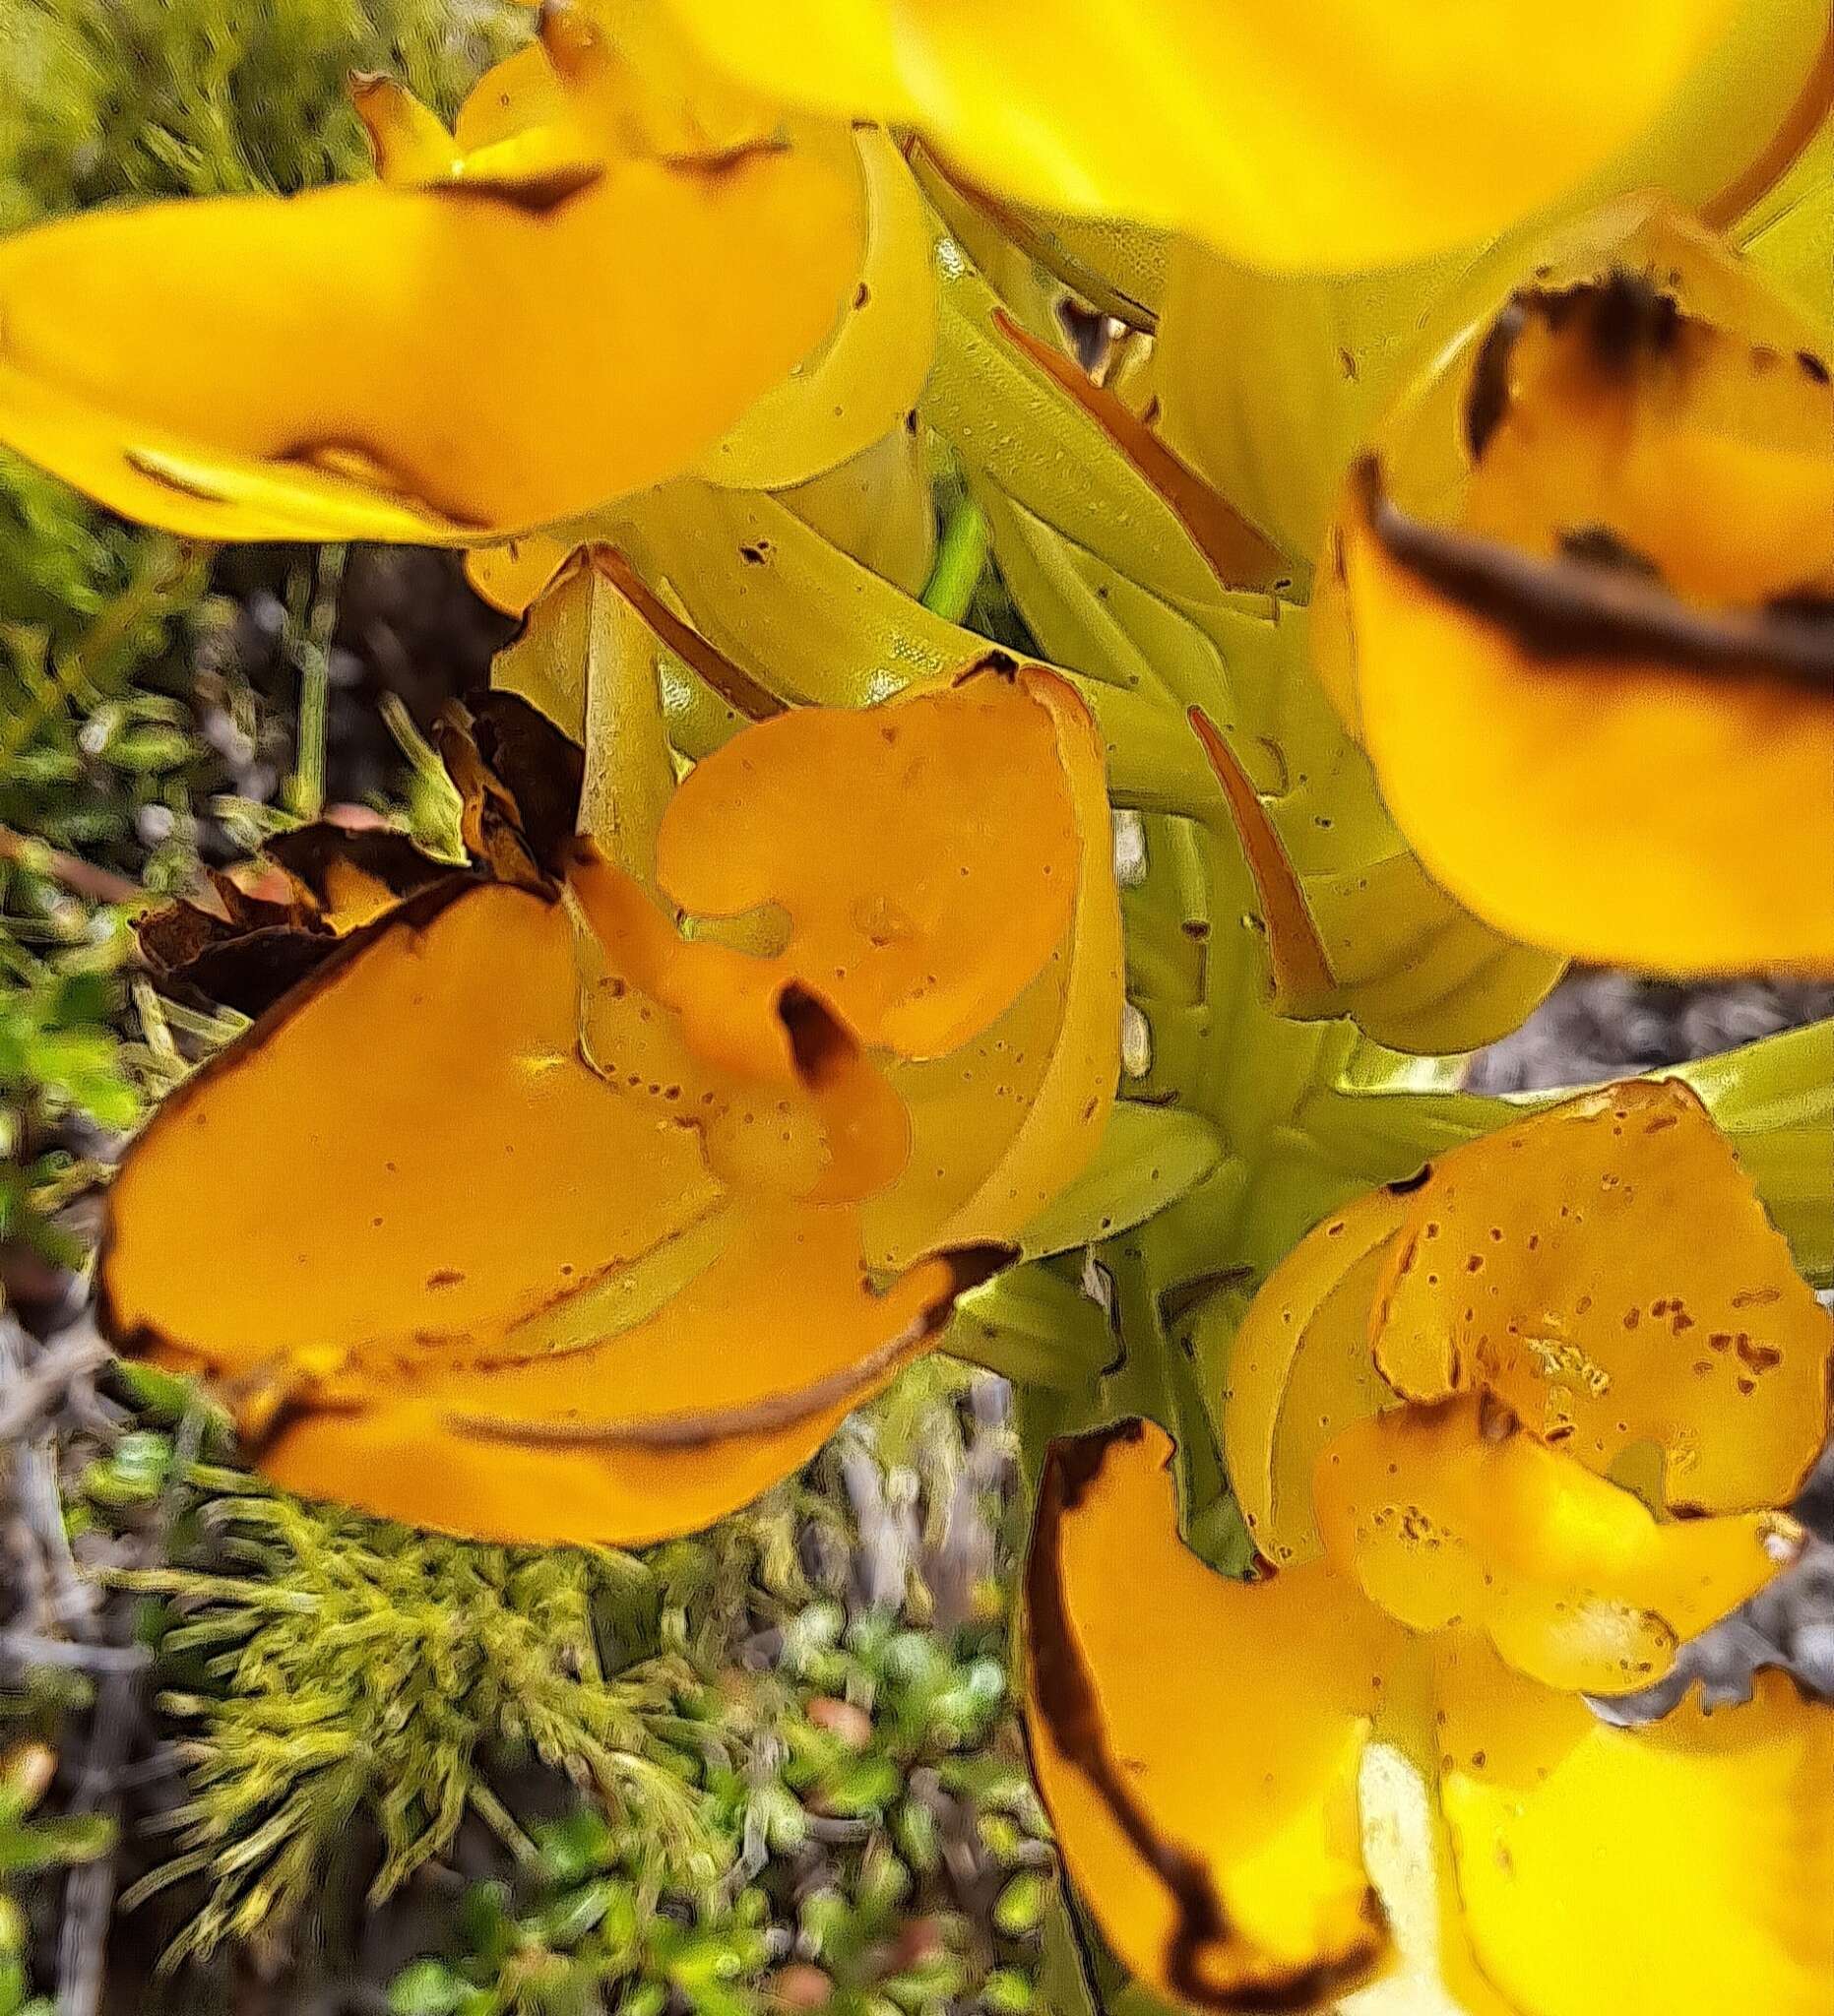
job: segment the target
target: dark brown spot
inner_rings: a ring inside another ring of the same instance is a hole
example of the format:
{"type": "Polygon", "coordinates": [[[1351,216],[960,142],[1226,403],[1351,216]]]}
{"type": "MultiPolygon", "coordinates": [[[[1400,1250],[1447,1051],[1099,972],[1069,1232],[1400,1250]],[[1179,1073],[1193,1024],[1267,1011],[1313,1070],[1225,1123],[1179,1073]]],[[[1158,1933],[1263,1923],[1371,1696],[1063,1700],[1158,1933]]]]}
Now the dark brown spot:
{"type": "Polygon", "coordinates": [[[1659,662],[1678,671],[1725,679],[1776,682],[1821,694],[1834,690],[1834,608],[1702,611],[1691,608],[1661,586],[1620,570],[1567,557],[1545,559],[1477,536],[1426,524],[1403,512],[1386,497],[1377,461],[1367,457],[1354,476],[1372,533],[1392,560],[1430,592],[1501,635],[1528,659],[1581,672],[1659,662]]]}

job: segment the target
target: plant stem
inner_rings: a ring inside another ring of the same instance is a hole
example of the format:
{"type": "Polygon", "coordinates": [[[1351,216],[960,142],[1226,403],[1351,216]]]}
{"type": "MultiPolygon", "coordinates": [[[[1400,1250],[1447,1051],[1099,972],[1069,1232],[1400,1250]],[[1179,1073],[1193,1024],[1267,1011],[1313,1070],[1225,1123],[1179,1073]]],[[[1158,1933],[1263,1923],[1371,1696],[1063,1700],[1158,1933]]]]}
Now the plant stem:
{"type": "Polygon", "coordinates": [[[960,623],[964,619],[988,558],[988,530],[985,518],[971,496],[963,495],[945,523],[931,574],[920,598],[924,608],[952,623],[960,623]]]}

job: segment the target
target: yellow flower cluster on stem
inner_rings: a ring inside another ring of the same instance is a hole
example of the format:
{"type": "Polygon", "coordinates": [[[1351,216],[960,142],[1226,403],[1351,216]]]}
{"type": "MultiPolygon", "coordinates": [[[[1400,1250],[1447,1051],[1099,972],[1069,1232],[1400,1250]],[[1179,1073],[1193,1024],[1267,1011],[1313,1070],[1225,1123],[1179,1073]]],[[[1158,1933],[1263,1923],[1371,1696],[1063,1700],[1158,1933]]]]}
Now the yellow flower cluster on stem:
{"type": "Polygon", "coordinates": [[[1151,0],[1064,13],[1030,0],[549,0],[447,128],[388,79],[356,80],[376,179],[303,195],[97,212],[0,241],[0,439],[124,514],[202,539],[387,538],[463,547],[479,593],[527,622],[442,746],[463,803],[464,863],[312,826],[276,843],[259,895],[223,876],[146,926],[156,971],[256,1017],[147,1126],[115,1182],[97,1282],[115,1340],[211,1380],[276,1481],[420,1524],[519,1541],[641,1541],[697,1528],[783,1478],[919,1351],[943,1345],[1021,1374],[1038,1515],[1024,1587],[1028,1732],[1068,1872],[1107,1958],[1175,2007],[1415,2016],[1823,2016],[1834,1996],[1834,1716],[1767,1673],[1744,1706],[1620,1728],[1589,1703],[1641,1689],[1796,1554],[1788,1504],[1828,1430],[1829,1321],[1806,1282],[1834,1277],[1834,1032],[1824,1027],[1533,1110],[1459,1091],[1462,1055],[1519,1026],[1575,956],[1682,976],[1834,972],[1834,31],[1826,0],[1488,1],[1151,0]],[[956,561],[985,545],[1026,652],[976,634],[956,561]],[[961,504],[937,589],[934,478],[961,504]],[[196,1199],[221,1197],[201,1261],[196,1199]]]}

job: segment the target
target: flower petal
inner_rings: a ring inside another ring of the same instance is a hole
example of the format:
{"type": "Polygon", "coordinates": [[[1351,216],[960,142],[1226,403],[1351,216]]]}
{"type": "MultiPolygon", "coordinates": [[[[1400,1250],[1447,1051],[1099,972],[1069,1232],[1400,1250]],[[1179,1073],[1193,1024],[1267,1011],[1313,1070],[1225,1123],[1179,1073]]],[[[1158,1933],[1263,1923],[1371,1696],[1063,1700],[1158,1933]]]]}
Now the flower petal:
{"type": "Polygon", "coordinates": [[[1197,2009],[1307,2007],[1369,1977],[1386,1954],[1385,1922],[1360,1861],[1357,1777],[1392,1635],[1323,1561],[1249,1586],[1215,1576],[1178,1539],[1168,1436],[1136,1420],[1053,1448],[1046,1465],[1026,1582],[1027,1724],[1035,1768],[1069,1874],[1118,1956],[1152,1991],[1197,2009]]]}
{"type": "Polygon", "coordinates": [[[1725,1139],[1684,1085],[1635,1081],[1590,1094],[1443,1156],[1414,1195],[1406,1232],[1393,1248],[1370,1320],[1378,1365],[1396,1390],[1423,1402],[1481,1386],[1495,1395],[1537,1435],[1601,1473],[1643,1440],[1664,1451],[1668,1502],[1712,1511],[1765,1508],[1791,1499],[1826,1435],[1828,1377],[1834,1323],[1800,1277],[1725,1139]]]}
{"type": "Polygon", "coordinates": [[[1799,1552],[1802,1531],[1783,1514],[1759,1513],[1659,1523],[1637,1497],[1520,1431],[1506,1413],[1475,1394],[1430,1408],[1405,1407],[1360,1420],[1333,1437],[1318,1461],[1313,1494],[1330,1558],[1385,1612],[1419,1632],[1461,1626],[1484,1630],[1511,1668],[1555,1688],[1606,1694],[1636,1690],[1666,1677],[1681,1639],[1697,1634],[1765,1587],[1799,1552]]]}
{"type": "MultiPolygon", "coordinates": [[[[1047,718],[1050,755],[1028,760],[1027,743],[1002,726],[993,737],[1008,761],[1054,770],[1071,814],[1076,849],[1068,860],[1055,856],[1049,875],[1073,878],[1073,909],[1043,966],[1003,1014],[945,1055],[894,1065],[888,1074],[910,1112],[913,1130],[910,1163],[902,1178],[865,1205],[868,1250],[885,1264],[900,1264],[929,1245],[1016,1239],[1089,1163],[1104,1138],[1115,1093],[1124,988],[1124,963],[1102,741],[1086,709],[1066,683],[1029,666],[1012,687],[990,674],[996,721],[1011,716],[1013,693],[1021,693],[1047,718]]],[[[1025,798],[1004,788],[983,801],[1002,810],[989,827],[1004,848],[1015,844],[1006,819],[1025,798]]]]}
{"type": "Polygon", "coordinates": [[[826,343],[750,405],[736,425],[700,459],[697,472],[713,482],[734,487],[776,489],[806,481],[862,453],[901,425],[915,405],[932,361],[937,310],[930,271],[930,226],[922,198],[894,141],[880,129],[822,127],[798,129],[802,153],[830,167],[837,178],[859,177],[863,184],[864,249],[854,287],[826,343]]]}
{"type": "Polygon", "coordinates": [[[237,198],[91,213],[0,242],[0,439],[121,512],[185,534],[214,538],[380,538],[457,544],[553,521],[667,476],[699,454],[825,337],[855,283],[860,241],[859,193],[803,152],[774,148],[701,164],[627,158],[474,173],[415,187],[369,184],[280,198],[237,198]],[[604,331],[641,329],[606,368],[604,331]],[[118,333],[129,326],[150,333],[124,366],[118,333]]]}
{"type": "MultiPolygon", "coordinates": [[[[838,1419],[938,1335],[954,1297],[1005,1256],[989,1249],[929,1259],[879,1293],[865,1278],[857,1210],[786,1199],[733,1200],[702,1154],[700,1134],[663,1102],[610,1085],[579,1059],[575,925],[554,892],[453,876],[347,938],[306,984],[168,1100],[129,1153],[112,1192],[100,1283],[104,1324],[124,1347],[217,1376],[276,1480],[391,1516],[502,1539],[638,1541],[699,1525],[748,1498],[805,1458],[838,1419]],[[216,1199],[209,1233],[219,1264],[198,1265],[199,1200],[216,1199]]],[[[817,1061],[808,1088],[821,1111],[828,1089],[817,1061]]]]}
{"type": "Polygon", "coordinates": [[[1378,1373],[1368,1347],[1368,1311],[1392,1243],[1408,1216],[1407,1198],[1380,1189],[1356,1200],[1311,1230],[1273,1271],[1250,1305],[1232,1346],[1224,1390],[1224,1439],[1232,1485],[1261,1554],[1278,1567],[1323,1551],[1311,1495],[1315,1466],[1326,1444],[1345,1427],[1393,1404],[1395,1395],[1378,1373]]]}
{"type": "Polygon", "coordinates": [[[861,712],[806,710],[765,722],[696,766],[672,801],[659,840],[658,880],[680,907],[698,916],[730,918],[775,902],[790,914],[783,968],[815,984],[864,1041],[915,1058],[952,1053],[1008,1008],[1065,936],[1074,913],[1084,842],[1058,743],[1061,722],[1073,724],[1082,712],[1060,684],[998,654],[953,688],[861,712]],[[820,807],[820,849],[811,850],[810,811],[820,807]]]}
{"type": "Polygon", "coordinates": [[[1673,2016],[1676,2010],[1763,2010],[1766,2016],[1823,2016],[1834,1976],[1834,1915],[1826,1907],[1834,1877],[1834,1711],[1803,1699],[1781,1673],[1759,1672],[1753,1702],[1706,1713],[1688,1700],[1662,1723],[1631,1731],[1601,1724],[1581,1702],[1511,1674],[1486,1648],[1464,1641],[1441,1662],[1437,1689],[1442,1716],[1441,1795],[1453,1839],[1467,1928],[1482,1969],[1523,2016],[1673,2016]]]}
{"type": "Polygon", "coordinates": [[[1603,16],[1572,1],[1494,5],[1436,22],[1429,37],[1408,13],[1358,3],[1296,13],[1251,1],[1147,0],[1123,14],[1091,14],[1072,36],[1039,0],[895,6],[891,0],[798,0],[764,14],[729,0],[671,0],[711,58],[781,97],[920,127],[966,174],[1026,204],[1174,225],[1269,267],[1335,268],[1386,264],[1482,235],[1535,209],[1627,143],[1659,110],[1733,16],[1728,0],[1623,5],[1603,16]]]}
{"type": "Polygon", "coordinates": [[[1355,714],[1397,819],[1440,881],[1503,930],[1551,949],[1679,973],[1738,971],[1768,964],[1834,970],[1834,899],[1818,864],[1834,848],[1834,398],[1824,337],[1703,234],[1634,205],[1550,246],[1549,274],[1437,353],[1452,360],[1418,385],[1382,434],[1382,458],[1356,471],[1338,532],[1339,575],[1322,583],[1321,669],[1335,664],[1330,614],[1346,597],[1355,714]],[[1801,845],[1780,853],[1763,843],[1765,805],[1801,804],[1801,845]]]}
{"type": "Polygon", "coordinates": [[[634,1262],[713,1207],[719,1195],[691,1133],[661,1127],[578,1061],[574,930],[553,895],[453,875],[346,938],[308,984],[184,1083],[131,1148],[109,1196],[109,1242],[98,1272],[110,1334],[178,1350],[231,1373],[281,1358],[336,1366],[362,1354],[414,1354],[417,1338],[490,1337],[618,1261],[634,1262]],[[210,1199],[210,1241],[228,1264],[198,1265],[198,1211],[210,1199]]]}
{"type": "Polygon", "coordinates": [[[1004,1256],[988,1250],[928,1258],[881,1294],[867,1288],[858,1267],[858,1223],[852,1211],[801,1211],[741,1217],[715,1257],[653,1315],[604,1343],[557,1352],[527,1339],[528,1357],[466,1376],[397,1379],[325,1390],[322,1407],[285,1418],[260,1454],[264,1473],[285,1488],[352,1503],[380,1515],[477,1537],[538,1544],[592,1542],[631,1545],[697,1529],[745,1503],[806,1462],[847,1414],[870,1399],[942,1333],[956,1294],[985,1278],[1004,1256]]]}

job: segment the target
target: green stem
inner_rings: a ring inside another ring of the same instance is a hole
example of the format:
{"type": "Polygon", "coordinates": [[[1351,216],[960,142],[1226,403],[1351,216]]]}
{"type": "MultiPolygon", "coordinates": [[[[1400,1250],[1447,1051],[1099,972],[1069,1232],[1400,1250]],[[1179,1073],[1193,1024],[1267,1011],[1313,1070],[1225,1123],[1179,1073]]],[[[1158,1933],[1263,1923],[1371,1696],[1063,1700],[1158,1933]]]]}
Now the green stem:
{"type": "Polygon", "coordinates": [[[952,511],[944,526],[932,571],[920,598],[924,608],[954,624],[963,621],[987,562],[989,546],[987,522],[973,498],[965,495],[952,511]]]}
{"type": "MultiPolygon", "coordinates": [[[[325,768],[329,692],[329,658],[348,547],[334,543],[321,551],[309,609],[289,610],[289,628],[294,632],[293,651],[301,678],[295,769],[287,792],[289,810],[308,822],[321,814],[325,799],[325,768]]],[[[304,570],[297,577],[303,601],[304,570]]]]}

